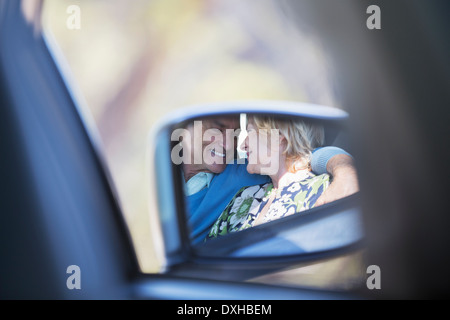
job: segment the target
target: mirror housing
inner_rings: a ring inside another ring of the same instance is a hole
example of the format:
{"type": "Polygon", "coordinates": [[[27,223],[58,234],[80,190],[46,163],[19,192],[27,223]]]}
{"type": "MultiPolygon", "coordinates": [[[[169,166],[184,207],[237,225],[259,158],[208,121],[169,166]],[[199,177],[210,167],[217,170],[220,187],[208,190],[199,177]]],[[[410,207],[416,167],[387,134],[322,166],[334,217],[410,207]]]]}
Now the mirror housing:
{"type": "Polygon", "coordinates": [[[363,234],[358,202],[358,194],[309,210],[313,213],[301,217],[291,216],[274,222],[231,234],[201,246],[191,246],[185,208],[185,199],[182,179],[176,166],[171,162],[171,133],[181,123],[204,117],[233,115],[243,113],[296,118],[327,124],[325,128],[325,145],[332,145],[339,137],[348,117],[347,113],[339,109],[306,103],[278,101],[253,101],[249,102],[232,102],[189,106],[169,115],[151,130],[147,160],[150,177],[150,192],[156,192],[156,198],[150,198],[150,212],[153,238],[158,254],[159,271],[192,276],[192,271],[198,276],[206,278],[214,273],[208,271],[215,270],[234,269],[233,273],[222,272],[222,279],[244,279],[257,273],[257,269],[262,273],[293,265],[330,257],[361,248],[363,240],[363,234]],[[235,271],[239,266],[243,267],[240,273],[235,271]],[[190,264],[195,264],[197,268],[190,268],[190,264]],[[153,206],[156,200],[158,209],[153,206]]]}

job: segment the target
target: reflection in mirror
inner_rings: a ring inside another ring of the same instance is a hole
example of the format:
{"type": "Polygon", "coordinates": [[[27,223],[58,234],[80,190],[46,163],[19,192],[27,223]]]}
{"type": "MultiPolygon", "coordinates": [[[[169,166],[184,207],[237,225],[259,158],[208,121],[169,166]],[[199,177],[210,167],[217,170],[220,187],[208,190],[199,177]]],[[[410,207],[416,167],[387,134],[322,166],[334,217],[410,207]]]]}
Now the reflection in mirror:
{"type": "MultiPolygon", "coordinates": [[[[205,244],[217,238],[293,215],[304,215],[311,209],[323,203],[323,196],[333,182],[327,170],[327,160],[338,155],[351,166],[351,158],[344,150],[333,147],[323,148],[325,141],[326,124],[317,120],[291,117],[251,114],[233,114],[190,120],[174,130],[171,137],[172,144],[171,157],[174,164],[178,165],[184,186],[186,212],[191,241],[195,245],[205,244]]],[[[358,186],[354,186],[348,190],[356,190],[358,186]]],[[[326,197],[334,200],[336,197],[326,197]]]]}

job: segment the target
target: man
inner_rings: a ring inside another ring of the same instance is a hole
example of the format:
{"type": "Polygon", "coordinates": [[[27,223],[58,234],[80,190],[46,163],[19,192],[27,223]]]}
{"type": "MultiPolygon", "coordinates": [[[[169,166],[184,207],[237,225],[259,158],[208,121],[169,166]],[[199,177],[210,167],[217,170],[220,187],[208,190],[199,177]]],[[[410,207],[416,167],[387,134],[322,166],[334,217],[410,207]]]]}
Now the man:
{"type": "MultiPolygon", "coordinates": [[[[239,117],[231,117],[210,118],[194,122],[187,126],[183,146],[183,171],[188,208],[188,222],[191,228],[191,239],[194,244],[202,242],[218,217],[237,191],[244,186],[260,184],[270,181],[267,176],[257,175],[252,175],[247,172],[245,163],[235,163],[235,144],[239,126],[239,117]]],[[[353,165],[352,157],[342,149],[335,147],[325,147],[314,150],[311,163],[312,169],[316,174],[329,173],[333,178],[332,184],[316,202],[316,206],[324,204],[349,195],[358,191],[358,184],[356,171],[353,165]]]]}

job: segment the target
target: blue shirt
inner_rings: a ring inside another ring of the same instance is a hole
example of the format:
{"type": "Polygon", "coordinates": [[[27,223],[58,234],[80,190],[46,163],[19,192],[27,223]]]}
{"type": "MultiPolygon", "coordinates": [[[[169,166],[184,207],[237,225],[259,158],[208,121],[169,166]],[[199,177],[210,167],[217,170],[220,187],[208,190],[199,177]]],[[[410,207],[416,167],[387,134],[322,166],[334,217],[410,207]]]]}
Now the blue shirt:
{"type": "Polygon", "coordinates": [[[191,228],[191,239],[194,244],[202,242],[206,237],[214,223],[232,198],[242,187],[265,183],[271,181],[269,177],[256,174],[249,174],[246,168],[246,164],[228,164],[223,172],[214,176],[210,182],[208,187],[203,189],[198,192],[187,197],[188,211],[188,222],[191,228]]]}

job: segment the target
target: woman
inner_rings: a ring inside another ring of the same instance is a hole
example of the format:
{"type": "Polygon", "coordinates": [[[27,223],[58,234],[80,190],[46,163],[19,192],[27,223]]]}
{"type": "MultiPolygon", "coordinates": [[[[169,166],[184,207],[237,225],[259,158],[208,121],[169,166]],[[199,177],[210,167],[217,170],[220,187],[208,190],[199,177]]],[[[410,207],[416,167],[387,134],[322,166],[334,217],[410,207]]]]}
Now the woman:
{"type": "Polygon", "coordinates": [[[265,116],[256,116],[249,119],[247,129],[248,135],[243,144],[243,148],[246,152],[248,160],[247,171],[252,174],[266,174],[271,178],[271,182],[243,188],[239,190],[216,221],[207,237],[209,239],[224,235],[228,233],[243,230],[259,224],[271,221],[312,208],[319,197],[329,185],[329,176],[325,174],[317,176],[311,173],[310,162],[312,151],[323,144],[324,136],[323,127],[306,123],[302,121],[280,120],[265,116]]]}

